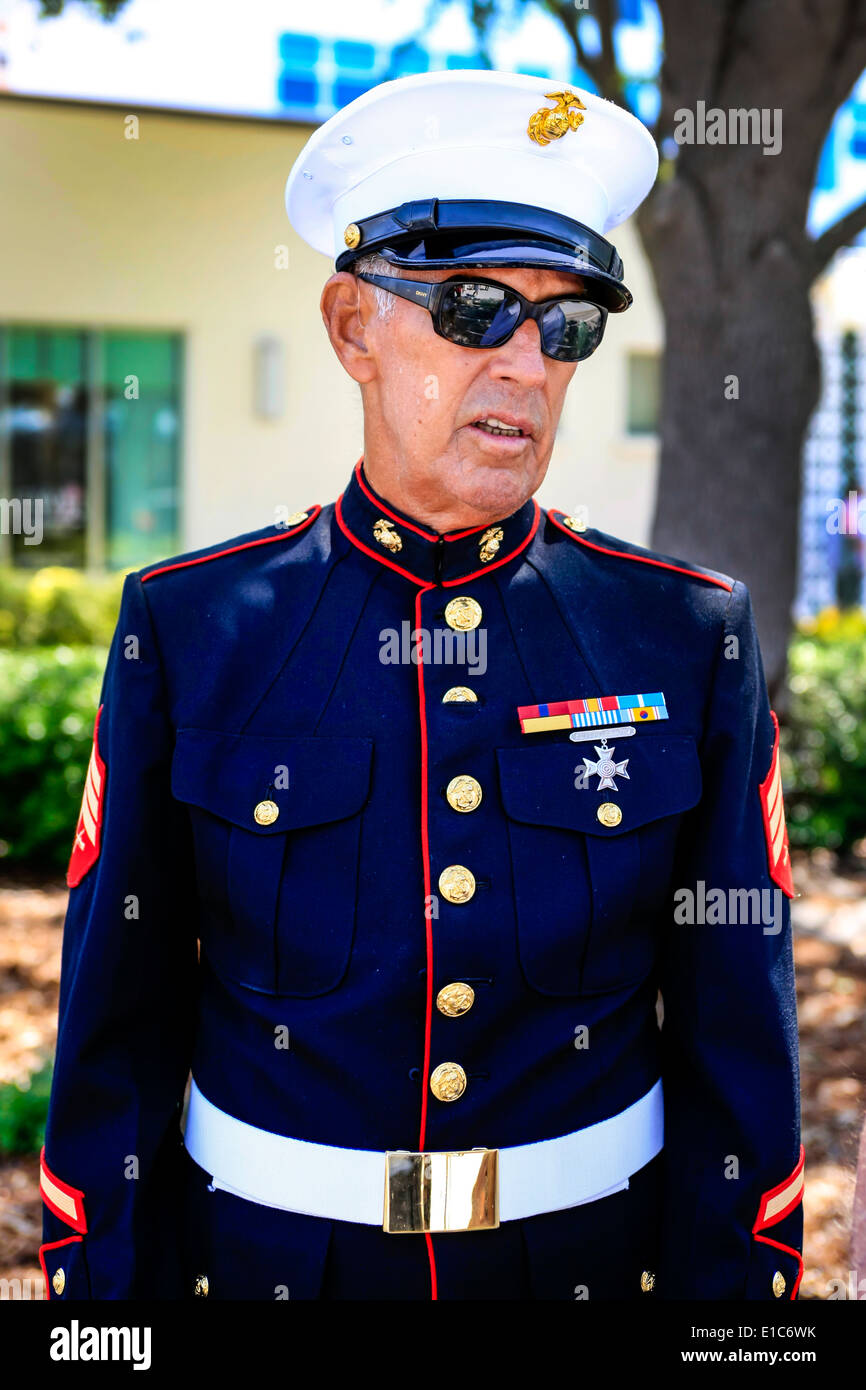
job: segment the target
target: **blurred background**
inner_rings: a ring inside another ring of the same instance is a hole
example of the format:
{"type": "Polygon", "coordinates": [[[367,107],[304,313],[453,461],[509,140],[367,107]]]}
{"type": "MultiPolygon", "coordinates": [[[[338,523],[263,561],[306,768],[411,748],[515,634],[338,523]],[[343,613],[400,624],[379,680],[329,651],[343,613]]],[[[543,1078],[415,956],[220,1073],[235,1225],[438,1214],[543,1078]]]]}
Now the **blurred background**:
{"type": "Polygon", "coordinates": [[[201,0],[0,0],[0,1297],[40,1297],[37,1162],[50,1078],[68,861],[103,669],[125,572],[170,555],[223,540],[339,494],[363,448],[360,394],[333,357],[318,311],[319,293],[334,266],[295,236],[283,209],[284,179],[315,125],[380,81],[432,69],[498,67],[583,86],[631,109],[655,134],[661,158],[659,184],[634,219],[613,233],[635,305],[609,322],[603,347],[574,377],[540,502],[583,514],[590,526],[735,575],[752,589],[772,702],[782,719],[785,792],[794,868],[807,1179],[804,1299],[866,1298],[866,1232],[852,1235],[857,1149],[866,1098],[866,622],[866,2],[614,0],[332,0],[323,8],[282,0],[213,5],[201,0]]]}

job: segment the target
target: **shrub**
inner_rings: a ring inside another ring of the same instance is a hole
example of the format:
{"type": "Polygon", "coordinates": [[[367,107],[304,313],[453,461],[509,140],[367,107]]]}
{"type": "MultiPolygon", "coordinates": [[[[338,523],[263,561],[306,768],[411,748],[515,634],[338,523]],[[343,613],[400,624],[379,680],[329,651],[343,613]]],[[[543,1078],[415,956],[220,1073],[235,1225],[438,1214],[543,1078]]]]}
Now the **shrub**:
{"type": "Polygon", "coordinates": [[[804,847],[825,846],[845,852],[866,833],[866,612],[827,609],[814,620],[800,624],[789,649],[790,714],[782,734],[783,774],[790,843],[804,847]]]}
{"type": "Polygon", "coordinates": [[[25,861],[48,868],[65,868],[69,858],[92,741],[93,727],[108,649],[101,647],[59,646],[20,652],[0,651],[0,785],[4,789],[0,806],[0,852],[8,863],[25,861]]]}
{"type": "Polygon", "coordinates": [[[53,1065],[52,1061],[47,1061],[39,1070],[33,1073],[23,1083],[13,1082],[0,1084],[0,1156],[38,1153],[42,1147],[49,1100],[53,1065]]]}
{"type": "Polygon", "coordinates": [[[119,573],[95,576],[70,568],[46,567],[32,572],[0,567],[0,647],[13,648],[65,645],[108,645],[117,619],[124,575],[119,573]]]}

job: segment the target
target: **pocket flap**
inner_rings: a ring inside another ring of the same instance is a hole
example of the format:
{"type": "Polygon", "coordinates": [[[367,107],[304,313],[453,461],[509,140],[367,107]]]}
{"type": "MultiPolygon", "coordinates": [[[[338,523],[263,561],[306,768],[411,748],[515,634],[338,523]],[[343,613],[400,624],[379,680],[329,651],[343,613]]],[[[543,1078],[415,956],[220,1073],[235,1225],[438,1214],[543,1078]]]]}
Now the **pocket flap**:
{"type": "Polygon", "coordinates": [[[624,834],[656,819],[680,813],[698,804],[702,787],[701,769],[693,736],[665,734],[612,739],[615,762],[627,761],[626,776],[615,776],[616,788],[598,792],[599,775],[586,776],[584,787],[574,785],[587,757],[594,763],[598,758],[594,743],[557,742],[535,747],[500,748],[496,750],[503,803],[507,815],[518,822],[555,826],[587,834],[608,837],[624,834]],[[622,810],[622,818],[616,826],[602,825],[597,816],[598,807],[609,800],[622,810]]]}
{"type": "Polygon", "coordinates": [[[178,800],[195,805],[260,836],[278,834],[300,827],[341,820],[360,811],[369,793],[373,740],[354,737],[268,737],[186,728],[179,730],[172,765],[172,793],[178,800]],[[274,801],[280,813],[270,825],[259,825],[253,811],[262,800],[274,801]]]}

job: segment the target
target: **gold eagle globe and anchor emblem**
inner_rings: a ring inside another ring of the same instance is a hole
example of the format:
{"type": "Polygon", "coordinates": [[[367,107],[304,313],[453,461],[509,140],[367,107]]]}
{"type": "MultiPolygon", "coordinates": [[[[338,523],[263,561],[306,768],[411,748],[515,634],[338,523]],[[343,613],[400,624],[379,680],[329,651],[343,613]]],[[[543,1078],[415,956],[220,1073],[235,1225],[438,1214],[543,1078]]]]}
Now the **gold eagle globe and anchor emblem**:
{"type": "Polygon", "coordinates": [[[541,146],[545,146],[555,139],[559,139],[570,130],[577,131],[584,121],[583,112],[587,109],[581,99],[569,90],[563,90],[545,94],[546,98],[557,102],[554,108],[541,108],[530,117],[527,129],[528,136],[541,146]]]}
{"type": "Polygon", "coordinates": [[[374,522],[373,533],[375,540],[384,546],[392,553],[398,553],[402,548],[402,538],[393,528],[392,524],[383,517],[374,522]]]}
{"type": "Polygon", "coordinates": [[[480,538],[480,558],[483,563],[487,563],[493,558],[500,548],[504,535],[503,529],[497,525],[487,529],[480,538]]]}

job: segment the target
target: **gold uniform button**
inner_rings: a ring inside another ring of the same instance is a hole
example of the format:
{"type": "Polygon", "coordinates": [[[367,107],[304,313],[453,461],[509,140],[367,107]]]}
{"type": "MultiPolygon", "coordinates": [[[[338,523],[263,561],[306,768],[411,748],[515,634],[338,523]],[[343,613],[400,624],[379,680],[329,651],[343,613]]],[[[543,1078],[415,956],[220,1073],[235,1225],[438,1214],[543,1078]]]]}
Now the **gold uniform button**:
{"type": "Polygon", "coordinates": [[[467,1081],[465,1071],[459,1064],[448,1062],[437,1065],[430,1078],[430,1088],[436,1098],[446,1102],[454,1101],[465,1092],[467,1081]]]}
{"type": "Polygon", "coordinates": [[[66,1283],[66,1278],[64,1269],[60,1266],[55,1272],[52,1278],[52,1286],[55,1293],[58,1297],[62,1295],[64,1291],[66,1283]]]}
{"type": "Polygon", "coordinates": [[[353,222],[346,226],[344,233],[344,240],[347,247],[353,249],[360,244],[361,238],[361,231],[357,224],[353,222]]]}
{"type": "Polygon", "coordinates": [[[194,1294],[198,1297],[207,1297],[209,1292],[209,1283],[206,1275],[200,1275],[196,1277],[194,1285],[194,1294]]]}
{"type": "Polygon", "coordinates": [[[564,516],[562,519],[564,524],[574,531],[580,533],[585,532],[587,528],[585,523],[582,519],[569,516],[564,516]]]}
{"type": "Polygon", "coordinates": [[[473,812],[480,805],[482,798],[482,790],[478,781],[470,775],[458,775],[451,780],[446,789],[446,798],[450,806],[456,811],[463,813],[473,812]]]}
{"type": "Polygon", "coordinates": [[[650,1293],[654,1290],[656,1282],[656,1277],[653,1272],[645,1270],[641,1273],[640,1284],[641,1290],[646,1293],[650,1293]]]}
{"type": "Polygon", "coordinates": [[[450,1017],[457,1017],[467,1012],[474,1004],[475,992],[471,986],[462,982],[453,982],[442,987],[437,994],[436,1005],[441,1013],[450,1017]]]}
{"type": "Polygon", "coordinates": [[[781,1272],[777,1270],[773,1275],[772,1286],[773,1293],[776,1298],[782,1297],[786,1289],[786,1282],[785,1278],[781,1272]]]}
{"type": "Polygon", "coordinates": [[[614,803],[608,802],[604,802],[598,806],[596,814],[600,823],[608,827],[616,827],[622,820],[622,811],[620,807],[614,803]]]}
{"type": "Polygon", "coordinates": [[[445,609],[445,621],[454,631],[465,631],[475,629],[481,621],[482,611],[480,604],[472,598],[467,596],[460,596],[450,600],[445,609]]]}
{"type": "Polygon", "coordinates": [[[307,519],[308,515],[308,511],[295,511],[286,518],[285,524],[290,527],[298,525],[307,519]]]}
{"type": "Polygon", "coordinates": [[[442,703],[458,702],[477,703],[477,694],[471,689],[464,686],[455,686],[446,691],[442,698],[442,703]]]}
{"type": "Polygon", "coordinates": [[[439,889],[445,899],[452,903],[458,904],[466,902],[471,899],[475,892],[476,882],[474,876],[470,870],[464,866],[454,865],[448,867],[441,872],[439,878],[439,889]]]}
{"type": "Polygon", "coordinates": [[[272,800],[263,800],[257,804],[254,810],[254,818],[257,823],[264,826],[273,824],[279,816],[279,807],[272,800]]]}

